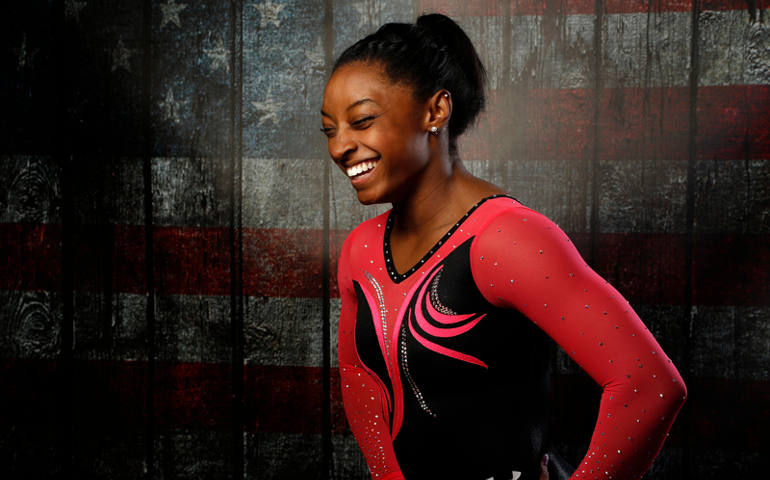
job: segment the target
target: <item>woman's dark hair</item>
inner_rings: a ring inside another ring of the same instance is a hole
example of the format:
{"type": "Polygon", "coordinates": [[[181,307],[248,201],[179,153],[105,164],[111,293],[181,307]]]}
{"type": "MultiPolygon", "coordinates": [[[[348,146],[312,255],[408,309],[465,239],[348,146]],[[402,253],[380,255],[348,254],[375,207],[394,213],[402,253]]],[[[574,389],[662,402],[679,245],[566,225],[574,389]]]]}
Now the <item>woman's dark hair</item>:
{"type": "Polygon", "coordinates": [[[381,64],[387,77],[393,82],[407,84],[413,88],[417,100],[423,101],[441,89],[447,89],[452,95],[453,109],[449,124],[450,147],[454,150],[457,137],[462,134],[475,119],[485,105],[486,72],[471,41],[459,25],[447,16],[440,14],[421,15],[415,24],[389,23],[382,26],[374,33],[360,40],[345,50],[335,62],[334,69],[353,62],[371,62],[381,64]]]}

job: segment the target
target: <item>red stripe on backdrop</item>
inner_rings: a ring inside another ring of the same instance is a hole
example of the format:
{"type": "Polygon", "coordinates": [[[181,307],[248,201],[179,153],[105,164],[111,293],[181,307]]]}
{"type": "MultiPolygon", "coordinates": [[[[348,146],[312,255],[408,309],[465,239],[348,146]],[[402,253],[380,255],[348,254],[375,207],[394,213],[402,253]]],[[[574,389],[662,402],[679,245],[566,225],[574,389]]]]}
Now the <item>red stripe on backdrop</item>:
{"type": "MultiPolygon", "coordinates": [[[[592,14],[596,13],[596,0],[586,0],[549,1],[537,0],[512,0],[511,5],[511,15],[521,15],[592,14]]],[[[422,0],[420,6],[422,12],[439,12],[454,16],[494,16],[503,15],[503,5],[498,1],[434,0],[422,0]]],[[[602,4],[602,11],[607,14],[682,12],[692,11],[693,0],[605,0],[602,4]]],[[[742,10],[747,9],[746,0],[702,0],[700,10],[742,10]]]]}
{"type": "MultiPolygon", "coordinates": [[[[770,383],[765,381],[711,380],[688,380],[689,397],[685,406],[696,420],[693,441],[703,446],[760,451],[768,424],[768,406],[770,398],[770,383]]],[[[313,367],[287,367],[246,365],[243,430],[262,432],[316,434],[321,433],[322,385],[322,369],[313,367]]],[[[76,361],[72,370],[73,418],[81,435],[96,430],[132,428],[141,429],[146,419],[147,363],[128,361],[76,361]]],[[[223,364],[176,363],[158,362],[155,367],[155,424],[164,429],[226,429],[232,425],[231,366],[223,364]]],[[[15,425],[19,428],[48,421],[58,412],[57,372],[55,362],[13,359],[0,361],[0,388],[3,392],[0,425],[15,425]]],[[[599,389],[583,376],[561,375],[553,377],[554,412],[595,411],[599,389]]],[[[559,416],[559,435],[565,438],[586,439],[593,422],[589,416],[559,416]]],[[[336,434],[347,433],[347,425],[341,401],[338,371],[333,368],[331,377],[332,407],[332,431],[336,434]]],[[[671,443],[677,443],[681,420],[676,425],[671,443]]]]}
{"type": "Polygon", "coordinates": [[[61,242],[61,226],[56,224],[15,224],[6,223],[0,225],[0,260],[3,264],[0,274],[0,288],[8,290],[39,290],[58,291],[61,287],[61,261],[62,257],[61,242]]]}
{"type": "MultiPolygon", "coordinates": [[[[260,229],[244,232],[244,289],[250,295],[257,295],[281,297],[320,297],[322,290],[321,259],[323,231],[317,230],[260,229]]],[[[330,238],[331,252],[339,252],[347,232],[333,231],[330,238]]],[[[331,267],[333,296],[338,297],[336,283],[336,265],[338,254],[332,253],[331,267]]]]}
{"type": "MultiPolygon", "coordinates": [[[[685,431],[689,427],[688,440],[693,447],[724,449],[732,451],[763,451],[766,447],[767,430],[770,426],[769,406],[770,402],[770,382],[756,380],[700,379],[685,379],[688,390],[688,397],[674,425],[665,446],[679,446],[685,431]],[[683,423],[685,418],[694,419],[694,425],[688,426],[683,423]]],[[[596,419],[600,390],[587,375],[553,375],[551,399],[552,416],[558,419],[553,435],[561,440],[588,443],[590,432],[596,419]]]]}
{"type": "MultiPolygon", "coordinates": [[[[645,88],[628,88],[608,89],[603,91],[599,101],[600,114],[599,119],[598,155],[601,160],[621,163],[630,159],[688,159],[689,129],[689,114],[690,94],[687,88],[676,87],[668,88],[655,87],[645,88]]],[[[722,104],[713,106],[718,109],[724,108],[722,104]]]]}
{"type": "Polygon", "coordinates": [[[477,129],[460,141],[463,157],[470,161],[482,159],[493,158],[489,138],[506,138],[506,148],[516,157],[543,160],[566,160],[591,158],[592,152],[593,92],[589,89],[522,89],[510,92],[510,101],[504,103],[499,90],[491,90],[489,101],[491,113],[482,114],[482,121],[487,129],[477,129]]]}
{"type": "MultiPolygon", "coordinates": [[[[591,89],[521,89],[509,104],[496,106],[496,117],[487,118],[488,131],[474,133],[462,142],[462,150],[469,160],[491,158],[488,138],[508,138],[511,153],[523,159],[550,160],[586,159],[592,156],[593,93],[591,89]],[[499,110],[510,107],[511,115],[499,110]]],[[[690,93],[688,87],[628,87],[603,89],[599,99],[599,124],[598,153],[601,160],[621,161],[633,158],[688,158],[689,112],[690,93]]],[[[770,85],[740,85],[738,86],[702,87],[698,88],[696,154],[697,159],[770,159],[770,98],[770,85]]],[[[500,103],[499,92],[492,91],[489,104],[500,103]]]]}
{"type": "Polygon", "coordinates": [[[698,235],[694,237],[692,278],[693,282],[693,305],[770,305],[770,235],[750,235],[746,236],[714,235],[698,235]]]}
{"type": "Polygon", "coordinates": [[[697,110],[697,158],[702,159],[719,159],[723,160],[740,159],[770,159],[770,85],[745,85],[738,86],[704,87],[698,89],[697,110]]]}
{"type": "MultiPolygon", "coordinates": [[[[594,268],[620,291],[631,303],[654,305],[683,305],[685,301],[685,274],[686,236],[674,234],[601,234],[599,238],[597,250],[599,256],[594,268]]],[[[692,254],[692,301],[694,305],[748,306],[770,304],[770,282],[767,275],[770,270],[770,235],[742,235],[702,234],[694,236],[692,254]]]]}
{"type": "MultiPolygon", "coordinates": [[[[682,234],[600,234],[595,269],[633,303],[684,305],[686,237],[682,234]]],[[[693,255],[693,300],[696,305],[765,305],[770,303],[770,283],[766,280],[770,267],[770,235],[728,235],[704,234],[694,236],[693,255]]],[[[322,230],[250,229],[244,231],[244,294],[248,296],[293,297],[315,298],[321,296],[321,272],[322,230]]],[[[155,231],[156,261],[156,287],[159,294],[230,295],[229,230],[220,228],[157,227],[155,231]]],[[[81,231],[78,237],[75,288],[80,291],[98,291],[104,288],[103,271],[113,271],[112,285],[116,292],[145,293],[144,273],[143,226],[114,226],[114,244],[104,246],[97,227],[81,231]],[[112,261],[112,269],[106,269],[103,264],[112,261]]],[[[59,290],[61,254],[58,250],[60,230],[56,225],[40,225],[0,224],[0,256],[6,263],[0,275],[0,288],[11,290],[59,290]]],[[[347,232],[333,231],[331,271],[336,272],[337,255],[347,232]]],[[[588,250],[588,237],[584,234],[573,235],[577,247],[585,254],[588,250]]],[[[332,296],[337,296],[336,277],[332,274],[332,296]]]]}

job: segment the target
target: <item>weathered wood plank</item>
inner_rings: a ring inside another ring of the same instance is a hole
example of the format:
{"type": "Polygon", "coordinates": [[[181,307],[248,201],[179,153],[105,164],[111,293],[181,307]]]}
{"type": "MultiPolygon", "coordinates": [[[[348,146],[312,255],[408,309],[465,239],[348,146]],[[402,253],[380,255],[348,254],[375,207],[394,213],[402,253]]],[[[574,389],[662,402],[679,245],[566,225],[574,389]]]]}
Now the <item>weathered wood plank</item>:
{"type": "Polygon", "coordinates": [[[716,159],[704,159],[696,163],[696,173],[697,183],[695,196],[696,222],[696,232],[711,233],[759,234],[770,231],[770,159],[764,159],[737,161],[727,161],[716,159]]]}
{"type": "MultiPolygon", "coordinates": [[[[538,0],[516,0],[509,3],[511,13],[521,15],[542,15],[557,11],[563,14],[580,15],[590,15],[596,13],[596,2],[592,0],[571,0],[560,2],[545,2],[538,0]]],[[[648,0],[606,0],[601,3],[602,11],[607,14],[627,14],[653,12],[683,12],[692,11],[693,0],[657,0],[653,3],[648,0]]],[[[470,2],[459,0],[420,0],[421,10],[428,11],[436,10],[449,15],[501,15],[505,13],[504,4],[493,0],[470,2]]],[[[741,0],[702,0],[703,7],[708,9],[722,11],[746,9],[746,4],[741,0]]]]}
{"type": "Polygon", "coordinates": [[[60,421],[61,410],[58,399],[58,390],[59,374],[53,361],[44,361],[31,359],[15,358],[8,359],[3,351],[3,359],[0,363],[0,390],[3,394],[0,398],[0,457],[2,461],[4,477],[11,478],[40,478],[61,473],[64,459],[59,434],[56,428],[60,421]]]}
{"type": "Polygon", "coordinates": [[[650,5],[650,10],[637,13],[608,13],[603,16],[602,34],[603,50],[601,83],[606,87],[624,86],[629,87],[686,87],[689,83],[691,27],[691,13],[687,11],[672,12],[659,10],[650,5]]]}
{"type": "MultiPolygon", "coordinates": [[[[249,297],[245,299],[244,318],[244,334],[245,350],[244,354],[247,365],[282,366],[323,366],[323,356],[321,315],[322,301],[318,298],[287,298],[265,297],[249,297]]],[[[332,316],[336,323],[336,317],[332,316]]]]}
{"type": "MultiPolygon", "coordinates": [[[[253,366],[246,369],[247,390],[250,394],[244,431],[277,434],[320,434],[320,388],[322,369],[315,367],[269,367],[253,366]],[[270,389],[272,396],[262,396],[258,393],[263,386],[270,389]]],[[[162,362],[158,364],[158,378],[167,382],[159,387],[168,392],[157,406],[160,425],[168,432],[224,430],[232,424],[233,419],[226,404],[228,394],[227,376],[230,366],[218,364],[182,363],[174,364],[162,362]],[[187,377],[206,381],[187,381],[187,377]]],[[[758,450],[762,444],[763,422],[758,422],[770,391],[766,380],[723,378],[702,379],[694,376],[686,380],[691,394],[691,408],[700,413],[722,411],[726,399],[737,408],[731,421],[725,421],[711,414],[705,416],[710,420],[692,441],[698,446],[758,450]],[[729,436],[732,431],[744,431],[745,435],[729,436]]],[[[96,431],[110,430],[118,426],[127,429],[141,429],[141,418],[146,414],[142,404],[132,400],[144,398],[146,386],[142,379],[147,369],[147,362],[91,361],[76,361],[78,371],[73,380],[81,399],[76,408],[84,414],[90,410],[96,431]]],[[[8,394],[3,400],[7,405],[28,406],[19,416],[30,421],[39,412],[45,412],[52,399],[53,386],[34,390],[29,384],[36,384],[56,367],[52,361],[13,359],[3,361],[1,368],[4,374],[0,384],[8,394]]],[[[590,385],[592,380],[569,374],[554,376],[555,409],[564,401],[593,406],[595,399],[586,394],[581,384],[590,385]]],[[[347,427],[340,398],[338,371],[332,370],[332,430],[334,434],[345,434],[347,427]]],[[[580,435],[579,425],[594,422],[591,418],[579,414],[571,419],[565,417],[565,432],[580,435]]]]}
{"type": "MultiPolygon", "coordinates": [[[[602,16],[602,40],[601,85],[608,88],[623,84],[627,88],[614,88],[602,94],[598,122],[598,153],[600,170],[598,174],[599,227],[602,232],[671,232],[682,233],[686,231],[688,122],[689,108],[688,90],[690,57],[691,17],[688,13],[660,13],[653,9],[647,13],[633,14],[608,14],[602,16]]],[[[664,264],[669,260],[661,256],[649,258],[650,262],[664,264]]],[[[674,271],[686,268],[682,263],[672,265],[674,271]]],[[[660,271],[665,277],[674,272],[664,269],[660,271]]]]}
{"type": "Polygon", "coordinates": [[[197,269],[176,268],[180,244],[163,240],[166,230],[154,229],[153,275],[156,289],[154,320],[154,420],[156,427],[153,442],[156,475],[160,478],[230,478],[239,466],[233,462],[233,436],[231,430],[208,430],[214,420],[234,428],[241,420],[234,416],[235,385],[232,370],[234,335],[242,337],[242,333],[232,331],[231,303],[175,295],[162,280],[170,273],[180,282],[193,290],[204,288],[212,278],[200,273],[216,268],[216,293],[227,297],[232,293],[231,262],[235,252],[230,224],[231,213],[235,207],[231,194],[234,180],[232,131],[235,108],[232,102],[232,62],[240,60],[231,49],[236,32],[231,15],[231,2],[167,2],[153,6],[152,45],[153,56],[152,95],[153,154],[167,158],[152,158],[152,225],[182,225],[193,238],[207,225],[221,225],[215,249],[194,249],[187,252],[188,267],[193,256],[200,256],[197,269]],[[168,419],[181,419],[182,429],[168,419]]]}
{"type": "Polygon", "coordinates": [[[245,5],[243,13],[244,32],[243,83],[243,147],[245,155],[264,158],[317,158],[323,143],[321,135],[314,135],[320,126],[320,107],[326,68],[323,45],[323,23],[318,20],[324,16],[324,4],[320,1],[287,3],[259,2],[245,5]]]}
{"type": "Polygon", "coordinates": [[[230,150],[230,70],[231,54],[229,50],[231,38],[229,2],[201,2],[179,3],[156,4],[153,8],[152,43],[152,98],[153,154],[157,156],[191,157],[204,156],[227,158],[230,150]]]}
{"type": "Polygon", "coordinates": [[[55,139],[58,126],[53,114],[57,99],[56,57],[53,53],[57,40],[53,33],[57,20],[50,2],[36,0],[7,6],[3,17],[7,19],[0,39],[4,53],[0,60],[3,90],[2,98],[3,114],[0,120],[0,143],[3,154],[20,153],[31,155],[53,155],[56,146],[53,142],[40,139],[55,139]]]}
{"type": "MultiPolygon", "coordinates": [[[[387,20],[412,20],[415,11],[440,9],[456,16],[474,39],[491,72],[490,110],[460,149],[471,170],[557,220],[586,252],[593,175],[599,188],[598,270],[627,295],[674,361],[690,354],[692,369],[684,373],[692,396],[686,407],[698,421],[688,456],[681,452],[677,426],[649,478],[664,478],[684,472],[703,478],[757,473],[764,429],[761,405],[767,401],[767,283],[769,222],[768,60],[767,9],[739,1],[700,1],[694,238],[692,247],[683,241],[689,98],[691,0],[603,1],[601,92],[594,93],[595,1],[540,2],[368,1],[334,3],[334,54],[387,20]],[[682,266],[693,247],[693,336],[685,336],[682,266]],[[600,109],[598,145],[592,142],[595,99],[600,109]],[[596,148],[599,171],[586,167],[596,148]],[[724,404],[734,410],[728,422],[724,404]]],[[[142,72],[141,2],[64,2],[68,49],[72,46],[72,98],[67,98],[76,174],[73,185],[75,266],[73,392],[78,392],[71,418],[82,428],[73,436],[73,469],[84,476],[139,477],[149,440],[156,453],[154,467],[159,477],[229,477],[231,452],[230,235],[230,46],[229,2],[176,2],[178,17],[152,1],[152,72],[142,72]],[[156,270],[157,423],[155,439],[144,439],[147,358],[142,153],[141,78],[152,74],[153,182],[156,270]]],[[[262,1],[244,4],[244,149],[244,211],[247,389],[246,474],[256,479],[321,476],[322,306],[323,182],[320,162],[329,161],[318,125],[321,93],[325,79],[323,1],[275,1],[275,20],[262,1]]],[[[59,469],[60,440],[46,427],[57,422],[56,367],[24,364],[22,358],[40,361],[57,356],[61,303],[61,174],[48,157],[30,155],[52,151],[56,129],[50,114],[57,89],[48,3],[8,6],[14,21],[3,34],[5,82],[13,88],[0,136],[0,173],[7,181],[0,188],[0,257],[3,261],[0,355],[14,358],[1,377],[4,412],[36,411],[38,415],[3,417],[3,455],[13,477],[33,477],[59,469]]],[[[341,240],[358,223],[388,207],[360,208],[346,178],[334,170],[331,183],[332,272],[341,240]]],[[[363,462],[346,428],[338,396],[331,403],[336,478],[366,478],[363,462]]],[[[579,457],[586,425],[567,423],[566,453],[579,457]]],[[[567,380],[558,388],[566,399],[589,388],[567,380]]],[[[589,397],[574,414],[583,417],[593,404],[589,397]]],[[[558,372],[574,374],[574,367],[560,361],[558,372]]],[[[340,305],[333,299],[330,316],[335,319],[340,305]]],[[[336,372],[332,371],[332,395],[338,391],[336,372]]]]}
{"type": "Polygon", "coordinates": [[[5,179],[0,186],[0,222],[7,223],[28,223],[32,224],[61,223],[61,172],[50,156],[4,155],[0,158],[0,178],[5,179]]]}
{"type": "Polygon", "coordinates": [[[767,320],[769,312],[767,308],[749,308],[715,307],[706,309],[698,308],[693,315],[692,355],[690,374],[702,378],[736,378],[765,381],[768,379],[768,364],[762,359],[767,359],[770,353],[767,341],[770,330],[767,320]]]}
{"type": "Polygon", "coordinates": [[[0,326],[0,358],[39,359],[54,359],[58,357],[61,351],[61,342],[60,333],[62,318],[62,300],[59,292],[36,291],[0,290],[0,318],[5,319],[0,326]]]}
{"type": "MultiPolygon", "coordinates": [[[[599,254],[593,266],[598,273],[608,279],[631,301],[638,304],[682,304],[683,273],[676,267],[684,262],[685,236],[681,234],[655,233],[606,233],[597,237],[599,254]],[[661,259],[661,263],[650,263],[649,259],[661,259]]],[[[766,233],[758,234],[699,234],[694,239],[695,276],[706,280],[696,283],[695,303],[703,305],[765,305],[768,300],[765,272],[770,261],[770,248],[766,233]],[[707,278],[718,271],[721,284],[709,283],[707,278]]],[[[318,230],[259,229],[243,231],[244,242],[260,248],[244,252],[244,294],[249,296],[296,297],[317,297],[321,295],[319,254],[323,232],[318,230]]],[[[229,232],[222,229],[184,228],[156,228],[156,246],[162,267],[156,270],[157,292],[164,294],[211,295],[229,295],[229,232]]],[[[55,226],[33,226],[27,231],[17,224],[0,224],[1,254],[9,266],[0,277],[0,286],[5,289],[55,289],[60,277],[55,256],[51,255],[49,246],[60,238],[55,226]],[[41,244],[36,241],[42,230],[49,236],[41,244]],[[28,269],[41,275],[30,274],[28,269]]],[[[120,227],[112,259],[114,291],[140,293],[145,291],[144,273],[139,267],[145,259],[140,247],[145,233],[142,227],[120,227]]],[[[105,279],[99,276],[101,261],[93,255],[101,250],[93,244],[99,237],[85,234],[78,245],[80,264],[75,286],[78,291],[98,291],[105,279]]],[[[337,253],[348,231],[332,232],[332,251],[337,253]]],[[[573,234],[574,243],[585,256],[588,246],[585,235],[573,234]]],[[[336,255],[332,254],[332,295],[336,297],[336,255]]]]}
{"type": "Polygon", "coordinates": [[[323,458],[321,446],[321,436],[317,434],[299,434],[287,435],[258,432],[245,435],[246,453],[247,462],[245,472],[246,478],[264,480],[298,478],[314,480],[324,479],[327,468],[323,463],[323,458]]]}
{"type": "Polygon", "coordinates": [[[746,8],[724,12],[714,8],[716,3],[703,5],[699,15],[699,40],[698,81],[699,86],[750,85],[770,85],[770,27],[767,23],[770,8],[760,3],[750,10],[746,8]]]}

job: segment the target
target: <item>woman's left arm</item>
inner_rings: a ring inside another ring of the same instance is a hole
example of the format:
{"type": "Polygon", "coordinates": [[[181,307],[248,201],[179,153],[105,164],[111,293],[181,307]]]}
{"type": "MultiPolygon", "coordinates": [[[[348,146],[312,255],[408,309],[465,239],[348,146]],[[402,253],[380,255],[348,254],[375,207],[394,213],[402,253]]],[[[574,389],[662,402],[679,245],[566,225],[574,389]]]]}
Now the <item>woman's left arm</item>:
{"type": "Polygon", "coordinates": [[[545,216],[523,206],[518,206],[492,218],[475,239],[471,249],[471,266],[476,283],[486,299],[496,306],[520,311],[552,337],[603,389],[598,417],[588,451],[571,479],[636,479],[642,476],[660,450],[670,428],[686,397],[686,387],[677,370],[625,299],[587,265],[565,233],[545,216]]]}

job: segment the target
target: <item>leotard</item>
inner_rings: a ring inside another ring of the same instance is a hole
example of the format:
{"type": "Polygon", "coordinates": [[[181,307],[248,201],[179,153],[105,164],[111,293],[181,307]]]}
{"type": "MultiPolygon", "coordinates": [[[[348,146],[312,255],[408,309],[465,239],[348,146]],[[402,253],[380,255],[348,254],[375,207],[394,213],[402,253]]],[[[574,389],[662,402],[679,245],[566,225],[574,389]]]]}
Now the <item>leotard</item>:
{"type": "Polygon", "coordinates": [[[373,479],[536,479],[545,442],[551,337],[603,388],[598,417],[587,453],[571,479],[637,479],[649,468],[687,394],[679,373],[624,298],[585,263],[567,236],[551,221],[508,196],[496,195],[480,201],[457,222],[415,266],[405,273],[396,272],[389,245],[393,216],[391,210],[361,224],[346,239],[340,255],[338,279],[342,303],[337,343],[343,398],[348,423],[361,448],[373,479]]]}

